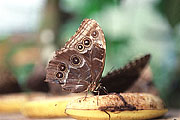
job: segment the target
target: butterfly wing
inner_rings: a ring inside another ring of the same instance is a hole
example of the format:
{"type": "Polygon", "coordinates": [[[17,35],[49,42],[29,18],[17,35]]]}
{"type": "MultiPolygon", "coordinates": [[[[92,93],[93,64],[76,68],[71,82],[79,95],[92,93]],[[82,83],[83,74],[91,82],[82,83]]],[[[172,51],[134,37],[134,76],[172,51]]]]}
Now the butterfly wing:
{"type": "Polygon", "coordinates": [[[91,19],[85,19],[80,26],[75,35],[70,38],[70,39],[61,50],[56,51],[56,53],[52,60],[49,63],[47,69],[46,76],[46,80],[44,81],[51,82],[55,82],[61,84],[62,88],[65,90],[72,92],[80,92],[85,91],[88,89],[92,91],[96,88],[96,83],[100,78],[102,74],[104,67],[105,60],[106,46],[103,32],[102,30],[96,21],[91,19]]]}
{"type": "MultiPolygon", "coordinates": [[[[109,94],[110,93],[114,92],[117,93],[123,92],[129,88],[139,77],[142,71],[145,67],[149,61],[151,56],[149,55],[151,54],[148,54],[140,58],[130,62],[122,68],[118,70],[116,70],[110,73],[108,73],[108,75],[102,78],[100,84],[101,82],[101,86],[105,87],[105,88],[109,94]]],[[[106,94],[102,89],[98,89],[100,90],[100,94],[106,94]]]]}

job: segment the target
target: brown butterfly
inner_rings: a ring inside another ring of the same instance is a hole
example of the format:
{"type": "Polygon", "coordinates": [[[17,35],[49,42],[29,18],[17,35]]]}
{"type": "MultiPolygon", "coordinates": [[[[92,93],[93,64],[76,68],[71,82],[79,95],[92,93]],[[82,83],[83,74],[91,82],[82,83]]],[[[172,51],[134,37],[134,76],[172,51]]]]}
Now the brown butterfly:
{"type": "Polygon", "coordinates": [[[59,50],[56,51],[55,55],[51,61],[49,63],[47,67],[46,76],[46,82],[55,82],[61,84],[61,85],[64,90],[76,93],[86,91],[94,91],[97,85],[97,81],[100,80],[104,68],[106,51],[106,45],[103,31],[102,30],[96,21],[92,19],[84,19],[79,28],[76,32],[69,40],[65,45],[64,47],[59,50]]]}
{"type": "MultiPolygon", "coordinates": [[[[91,19],[85,19],[81,24],[75,35],[73,35],[65,45],[64,47],[56,51],[55,55],[49,63],[47,67],[46,76],[46,80],[44,81],[59,83],[64,90],[77,93],[79,92],[88,91],[94,92],[100,86],[104,86],[108,93],[113,92],[119,93],[123,91],[133,84],[138,78],[141,72],[148,62],[150,58],[149,54],[142,57],[128,64],[122,69],[116,70],[109,74],[105,77],[101,79],[102,73],[104,68],[106,51],[106,45],[103,31],[95,20],[91,19]]],[[[99,89],[101,95],[106,92],[102,89],[99,89]]]]}

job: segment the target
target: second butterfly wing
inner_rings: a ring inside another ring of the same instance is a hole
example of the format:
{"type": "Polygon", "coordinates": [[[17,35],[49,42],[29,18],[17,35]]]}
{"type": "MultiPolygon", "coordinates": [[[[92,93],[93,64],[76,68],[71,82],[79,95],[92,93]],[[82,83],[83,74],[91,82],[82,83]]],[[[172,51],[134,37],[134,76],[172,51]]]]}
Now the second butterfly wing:
{"type": "MultiPolygon", "coordinates": [[[[134,84],[139,77],[140,77],[141,73],[145,67],[148,63],[150,59],[151,55],[149,54],[148,54],[135,60],[130,62],[122,68],[115,70],[104,77],[102,78],[100,82],[102,87],[105,87],[105,90],[101,89],[99,89],[100,94],[108,94],[105,92],[112,93],[118,93],[126,91],[126,90],[134,84]]],[[[96,94],[98,93],[93,93],[96,94]]]]}
{"type": "Polygon", "coordinates": [[[72,36],[62,49],[57,51],[56,52],[55,56],[53,58],[49,63],[47,67],[46,80],[44,81],[51,82],[55,82],[61,84],[61,85],[64,90],[77,93],[89,90],[92,91],[96,88],[96,84],[99,80],[102,74],[104,68],[106,49],[106,47],[104,35],[102,30],[96,21],[91,19],[85,19],[82,23],[74,36],[72,36]]]}

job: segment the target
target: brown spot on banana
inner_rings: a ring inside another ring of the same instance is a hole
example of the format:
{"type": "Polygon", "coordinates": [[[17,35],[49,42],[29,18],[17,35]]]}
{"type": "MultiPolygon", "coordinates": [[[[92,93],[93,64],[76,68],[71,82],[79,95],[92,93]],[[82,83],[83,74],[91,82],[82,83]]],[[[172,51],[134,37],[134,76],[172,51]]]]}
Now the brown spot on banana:
{"type": "MultiPolygon", "coordinates": [[[[72,102],[68,104],[66,109],[87,109],[85,110],[92,109],[92,110],[94,109],[98,110],[103,107],[112,106],[110,107],[124,106],[124,102],[122,100],[118,95],[114,94],[109,94],[111,95],[93,96],[87,97],[86,100],[80,100],[84,98],[81,98],[77,99],[72,101],[72,102]],[[98,105],[97,102],[97,98],[98,100],[98,105]],[[80,101],[82,102],[79,102],[80,101]]],[[[164,104],[162,100],[158,97],[150,94],[144,93],[121,93],[121,95],[127,103],[135,107],[136,107],[137,110],[161,109],[164,109],[164,104]]]]}
{"type": "Polygon", "coordinates": [[[68,104],[66,108],[66,114],[67,114],[72,117],[78,119],[86,120],[87,119],[89,120],[94,119],[101,120],[112,119],[110,120],[119,119],[150,119],[164,115],[167,111],[162,100],[158,97],[150,94],[144,93],[123,93],[119,94],[123,97],[123,99],[118,96],[120,95],[114,94],[105,95],[99,96],[92,96],[88,97],[83,101],[84,96],[83,98],[79,98],[74,100],[69,103],[68,104]],[[98,103],[97,105],[97,101],[98,99],[98,103]],[[126,101],[126,106],[125,104],[126,101]],[[134,108],[136,109],[131,109],[134,108]]]}

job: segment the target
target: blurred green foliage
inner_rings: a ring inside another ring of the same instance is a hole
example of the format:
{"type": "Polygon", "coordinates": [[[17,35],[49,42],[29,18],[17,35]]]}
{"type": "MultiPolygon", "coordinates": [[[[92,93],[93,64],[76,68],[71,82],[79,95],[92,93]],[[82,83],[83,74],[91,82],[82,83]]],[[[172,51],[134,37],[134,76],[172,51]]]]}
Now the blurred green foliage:
{"type": "Polygon", "coordinates": [[[27,91],[28,90],[26,84],[27,79],[29,76],[29,74],[31,74],[33,69],[35,65],[36,64],[30,63],[32,64],[26,64],[22,66],[14,67],[12,67],[12,70],[15,75],[16,77],[17,75],[18,82],[24,91],[27,91]]]}
{"type": "Polygon", "coordinates": [[[166,16],[166,18],[171,26],[174,27],[180,23],[180,13],[179,15],[180,11],[180,1],[178,0],[161,0],[157,6],[158,9],[165,18],[166,16]]]}
{"type": "Polygon", "coordinates": [[[69,0],[62,0],[61,2],[60,0],[60,5],[64,10],[75,14],[76,15],[77,15],[82,18],[85,18],[93,14],[95,14],[100,11],[104,9],[104,7],[113,5],[117,2],[115,1],[121,1],[119,0],[92,0],[91,1],[85,0],[75,0],[77,1],[69,0]]]}

